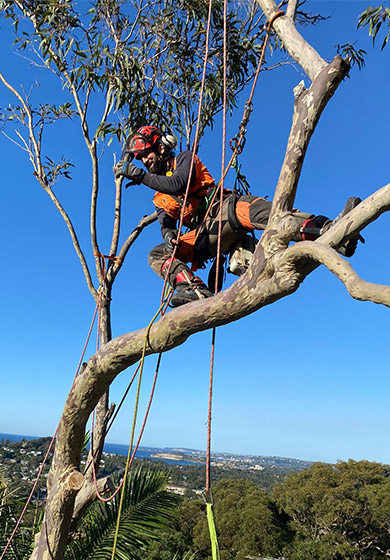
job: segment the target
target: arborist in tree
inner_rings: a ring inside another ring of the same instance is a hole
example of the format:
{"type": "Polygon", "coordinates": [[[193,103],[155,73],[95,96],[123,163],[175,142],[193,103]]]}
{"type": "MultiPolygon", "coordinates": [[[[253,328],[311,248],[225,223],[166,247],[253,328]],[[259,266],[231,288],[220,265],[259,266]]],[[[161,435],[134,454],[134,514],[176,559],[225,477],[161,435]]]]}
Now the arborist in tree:
{"type": "MultiPolygon", "coordinates": [[[[214,291],[214,284],[209,280],[209,287],[192,272],[204,266],[205,262],[216,257],[219,225],[219,197],[217,196],[204,223],[203,219],[205,215],[208,197],[215,186],[215,181],[200,159],[196,155],[191,169],[193,155],[191,151],[184,151],[175,156],[176,139],[153,126],[142,126],[128,140],[126,151],[137,160],[142,162],[147,171],[136,166],[130,161],[119,161],[114,168],[115,178],[122,176],[131,180],[133,184],[143,184],[156,191],[153,201],[156,208],[164,242],[150,250],[148,261],[153,270],[164,279],[168,272],[167,282],[176,290],[171,299],[171,305],[175,307],[199,299],[211,297],[214,291]],[[190,230],[181,236],[173,259],[172,254],[178,233],[177,224],[183,211],[183,225],[190,230]],[[184,198],[190,173],[191,175],[187,200],[183,209],[184,198]],[[192,263],[191,270],[186,263],[192,263]]],[[[243,194],[237,196],[235,192],[225,190],[222,211],[222,223],[221,250],[222,254],[234,253],[235,249],[245,247],[250,239],[247,233],[265,229],[271,211],[271,202],[263,198],[243,194]]],[[[292,215],[299,220],[299,240],[314,240],[324,233],[329,227],[360,203],[361,198],[351,197],[347,202],[341,214],[333,221],[322,215],[316,216],[293,210],[292,215]]],[[[338,251],[348,258],[354,254],[359,236],[347,241],[338,251]]],[[[233,268],[230,261],[230,271],[239,275],[244,272],[248,264],[241,262],[233,268]]]]}

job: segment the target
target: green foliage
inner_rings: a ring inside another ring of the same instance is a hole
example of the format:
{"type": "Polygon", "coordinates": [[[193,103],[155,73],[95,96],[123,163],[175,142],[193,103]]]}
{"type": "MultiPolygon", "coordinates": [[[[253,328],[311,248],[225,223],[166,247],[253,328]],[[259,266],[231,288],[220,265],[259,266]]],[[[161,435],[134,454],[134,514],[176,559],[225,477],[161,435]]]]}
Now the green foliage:
{"type": "MultiPolygon", "coordinates": [[[[288,475],[268,493],[258,487],[263,487],[262,471],[213,468],[213,475],[241,477],[258,474],[257,484],[245,479],[221,480],[213,486],[214,512],[222,560],[241,560],[248,556],[287,557],[291,560],[381,560],[390,548],[390,466],[365,461],[348,461],[334,465],[318,463],[301,472],[288,475]]],[[[142,476],[127,488],[133,494],[125,501],[128,506],[124,518],[124,527],[121,532],[123,558],[159,560],[190,560],[194,552],[196,560],[210,560],[210,543],[204,501],[198,498],[184,499],[170,494],[166,504],[163,486],[168,478],[172,485],[187,486],[188,491],[204,485],[204,467],[175,465],[166,466],[162,463],[142,461],[141,469],[148,481],[142,482],[142,476]]],[[[0,480],[0,527],[4,545],[23,506],[40,461],[47,448],[49,438],[14,443],[3,442],[0,451],[0,461],[5,474],[0,480]],[[10,479],[17,480],[17,484],[9,483],[10,479]]],[[[98,557],[96,549],[103,549],[108,559],[116,520],[115,511],[117,504],[96,504],[79,526],[77,535],[86,537],[72,543],[67,552],[69,560],[98,557]]],[[[42,509],[42,497],[37,493],[23,523],[23,530],[17,533],[14,543],[14,558],[18,560],[27,559],[42,509]]],[[[103,454],[102,475],[114,474],[114,478],[118,484],[126,458],[103,454]]],[[[267,480],[270,488],[277,478],[267,480]]],[[[138,467],[134,474],[138,476],[138,467]]]]}
{"type": "Polygon", "coordinates": [[[352,67],[356,63],[360,71],[363,68],[365,64],[364,56],[367,54],[365,50],[361,49],[355,49],[355,43],[351,44],[352,43],[347,43],[342,45],[338,44],[336,46],[337,53],[343,57],[348,59],[352,67]]]}
{"type": "MultiPolygon", "coordinates": [[[[249,556],[278,556],[283,544],[283,534],[279,527],[278,516],[265,492],[249,481],[238,480],[234,481],[220,481],[213,491],[214,513],[221,560],[243,560],[249,556]]],[[[201,558],[208,558],[210,554],[210,540],[205,511],[204,502],[193,502],[190,508],[199,510],[192,513],[193,523],[192,529],[194,549],[199,551],[201,558]]],[[[189,523],[187,513],[187,524],[189,523]]]]}
{"type": "Polygon", "coordinates": [[[75,166],[70,162],[65,160],[65,159],[62,155],[58,162],[55,162],[46,156],[46,164],[42,166],[45,170],[48,184],[53,185],[60,176],[63,176],[68,179],[71,179],[71,174],[70,176],[69,168],[75,166]]]}
{"type": "Polygon", "coordinates": [[[91,433],[89,430],[85,433],[84,438],[83,445],[81,451],[82,452],[86,450],[89,443],[90,443],[91,437],[91,433]]]}
{"type": "MultiPolygon", "coordinates": [[[[0,551],[4,549],[14,529],[16,523],[24,507],[25,499],[20,497],[20,489],[16,486],[8,481],[6,477],[0,474],[0,551]]],[[[32,504],[28,508],[24,517],[23,525],[13,538],[12,545],[8,548],[6,558],[9,560],[27,560],[30,556],[32,552],[34,540],[34,535],[39,529],[41,525],[43,513],[42,508],[37,505],[32,504]]]]}
{"type": "Polygon", "coordinates": [[[387,45],[390,33],[390,7],[382,5],[376,8],[368,7],[359,17],[358,24],[358,28],[367,27],[369,35],[373,38],[374,44],[376,39],[382,26],[387,26],[387,32],[385,32],[385,36],[381,46],[381,51],[387,45]]]}
{"type": "MultiPolygon", "coordinates": [[[[146,470],[141,467],[134,471],[130,471],[126,486],[118,536],[116,558],[120,560],[137,560],[144,558],[143,552],[149,540],[158,539],[160,531],[165,528],[171,522],[173,511],[177,503],[177,497],[164,489],[167,481],[166,474],[162,472],[146,470]]],[[[119,507],[120,493],[109,502],[96,504],[83,519],[78,528],[78,533],[83,538],[73,542],[69,545],[65,556],[66,560],[101,559],[109,558],[112,551],[119,507]]]]}
{"type": "MultiPolygon", "coordinates": [[[[86,15],[76,11],[77,4],[73,1],[48,0],[43,2],[0,0],[0,8],[5,17],[12,20],[16,33],[15,47],[24,52],[32,52],[37,63],[45,66],[57,75],[73,97],[77,96],[80,102],[78,107],[69,104],[68,110],[82,112],[84,120],[92,94],[105,101],[106,108],[93,136],[97,139],[116,137],[122,140],[130,130],[148,122],[178,130],[188,146],[197,118],[196,106],[199,96],[205,51],[205,38],[208,10],[208,3],[167,0],[163,3],[149,3],[141,8],[135,0],[124,2],[117,0],[94,0],[86,15]],[[32,21],[33,29],[26,24],[26,19],[32,21]]],[[[228,58],[227,62],[228,104],[231,109],[235,106],[237,95],[254,73],[262,41],[260,37],[262,32],[256,21],[256,8],[249,15],[235,5],[228,14],[228,58]]],[[[213,8],[209,55],[201,120],[201,132],[211,123],[222,103],[223,17],[223,2],[213,2],[213,8]]]]}
{"type": "Polygon", "coordinates": [[[317,463],[307,470],[287,477],[282,485],[276,485],[272,496],[281,510],[289,516],[291,529],[295,531],[296,537],[287,554],[294,560],[318,558],[318,560],[339,559],[382,559],[384,552],[390,548],[390,536],[388,531],[390,520],[390,484],[388,466],[366,461],[355,462],[351,460],[333,465],[317,463]]]}

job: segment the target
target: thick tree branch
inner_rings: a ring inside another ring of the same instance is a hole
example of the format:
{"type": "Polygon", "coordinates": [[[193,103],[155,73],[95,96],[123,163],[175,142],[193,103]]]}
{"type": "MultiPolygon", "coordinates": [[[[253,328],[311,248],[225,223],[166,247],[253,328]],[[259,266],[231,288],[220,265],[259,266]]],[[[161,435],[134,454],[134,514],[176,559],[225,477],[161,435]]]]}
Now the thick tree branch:
{"type": "Polygon", "coordinates": [[[325,107],[349,69],[348,64],[338,55],[329,65],[324,68],[308,90],[301,90],[295,102],[293,120],[285,155],[275,192],[271,213],[265,233],[262,239],[262,243],[268,256],[280,248],[286,247],[291,238],[281,238],[276,224],[285,213],[292,211],[303,163],[312,134],[325,107]]]}
{"type": "Polygon", "coordinates": [[[72,520],[71,531],[75,529],[78,521],[83,515],[88,508],[96,499],[96,488],[101,496],[113,492],[115,488],[113,483],[110,477],[105,477],[98,480],[95,488],[95,483],[89,484],[85,484],[77,495],[72,520]]]}
{"type": "Polygon", "coordinates": [[[296,192],[305,155],[312,135],[324,109],[336,90],[338,86],[349,70],[349,66],[341,57],[336,56],[334,60],[322,70],[308,90],[302,90],[294,104],[293,120],[285,155],[274,197],[273,215],[289,211],[293,208],[296,192]]]}
{"type": "Polygon", "coordinates": [[[298,0],[288,0],[288,4],[286,12],[286,15],[292,19],[293,20],[295,20],[295,17],[298,4],[298,0]]]}
{"type": "MultiPolygon", "coordinates": [[[[291,56],[302,68],[311,80],[314,81],[318,74],[324,69],[327,64],[310,44],[306,42],[297,30],[291,17],[284,16],[277,18],[273,25],[275,30],[282,41],[284,46],[291,56]]],[[[256,0],[265,14],[268,20],[278,11],[276,3],[272,0],[256,0]]]]}
{"type": "Polygon", "coordinates": [[[320,239],[321,243],[329,245],[336,248],[340,247],[344,241],[353,237],[359,232],[385,212],[390,210],[390,183],[389,183],[365,199],[354,209],[325,233],[320,239]]]}

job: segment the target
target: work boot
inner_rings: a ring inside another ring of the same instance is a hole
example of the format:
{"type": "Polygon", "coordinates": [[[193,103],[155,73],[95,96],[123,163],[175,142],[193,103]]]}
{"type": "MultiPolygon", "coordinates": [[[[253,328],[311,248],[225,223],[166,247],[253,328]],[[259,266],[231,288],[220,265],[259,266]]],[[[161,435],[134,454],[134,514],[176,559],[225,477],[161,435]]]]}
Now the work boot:
{"type": "MultiPolygon", "coordinates": [[[[341,219],[347,214],[361,203],[361,199],[358,197],[349,197],[341,213],[332,221],[328,224],[324,225],[321,232],[321,235],[327,231],[337,223],[341,219]]],[[[366,243],[364,239],[359,233],[357,236],[350,239],[341,246],[338,250],[340,254],[348,258],[352,257],[356,250],[359,239],[362,243],[366,243]]]]}
{"type": "MultiPolygon", "coordinates": [[[[302,240],[315,240],[326,232],[342,218],[362,202],[359,197],[350,197],[347,201],[341,213],[333,220],[321,215],[310,218],[304,221],[300,230],[302,240]]],[[[363,237],[359,234],[357,236],[350,239],[339,248],[338,252],[344,256],[351,257],[356,251],[358,240],[365,242],[363,237]]]]}
{"type": "Polygon", "coordinates": [[[193,277],[189,283],[176,283],[176,291],[173,295],[170,301],[170,305],[173,307],[177,307],[193,301],[208,298],[213,296],[212,292],[211,292],[201,280],[201,279],[197,277],[193,277]]]}
{"type": "Polygon", "coordinates": [[[342,211],[332,222],[332,226],[336,223],[347,214],[361,203],[361,199],[358,197],[352,197],[348,198],[342,211]]]}

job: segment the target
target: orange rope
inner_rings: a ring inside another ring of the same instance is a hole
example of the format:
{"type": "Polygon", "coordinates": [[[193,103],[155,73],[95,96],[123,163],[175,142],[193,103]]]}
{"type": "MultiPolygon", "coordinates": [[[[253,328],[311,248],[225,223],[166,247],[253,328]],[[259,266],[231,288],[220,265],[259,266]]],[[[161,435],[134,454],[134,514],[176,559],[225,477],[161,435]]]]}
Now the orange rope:
{"type": "MultiPolygon", "coordinates": [[[[279,17],[285,15],[285,11],[277,11],[270,19],[268,23],[265,40],[264,41],[262,51],[254,79],[250,95],[245,107],[242,122],[249,118],[250,108],[260,71],[264,58],[266,48],[273,23],[279,17]]],[[[240,152],[242,142],[246,131],[244,127],[240,127],[239,136],[237,141],[233,149],[233,153],[226,168],[222,172],[221,181],[224,180],[235,158],[240,152]]],[[[218,189],[216,189],[210,202],[205,215],[201,224],[198,228],[195,239],[195,243],[201,231],[207,219],[217,195],[218,189]]]]}
{"type": "MultiPolygon", "coordinates": [[[[114,255],[107,255],[100,253],[94,253],[94,256],[99,257],[103,260],[103,259],[107,259],[112,261],[116,263],[121,263],[122,261],[123,260],[119,257],[114,255]]],[[[102,268],[105,269],[105,267],[102,268]]]]}
{"type": "Polygon", "coordinates": [[[188,197],[192,174],[198,142],[201,116],[201,111],[203,103],[203,99],[209,50],[209,40],[211,24],[212,6],[212,0],[209,0],[208,18],[207,23],[205,43],[205,52],[202,77],[201,86],[199,96],[197,123],[192,151],[192,156],[189,174],[180,217],[178,229],[178,233],[168,268],[165,274],[161,302],[163,297],[171,268],[179,245],[185,209],[188,197]]]}

